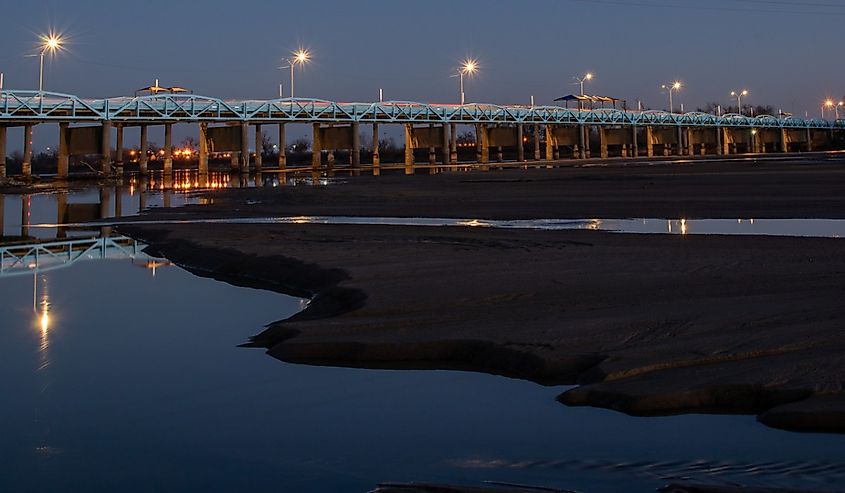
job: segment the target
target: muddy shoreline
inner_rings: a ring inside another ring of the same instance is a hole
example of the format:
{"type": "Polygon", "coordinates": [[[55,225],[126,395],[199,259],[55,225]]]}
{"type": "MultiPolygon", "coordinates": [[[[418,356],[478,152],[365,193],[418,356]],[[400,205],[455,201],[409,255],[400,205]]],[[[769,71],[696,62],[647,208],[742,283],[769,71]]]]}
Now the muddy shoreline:
{"type": "MultiPolygon", "coordinates": [[[[845,313],[845,258],[842,240],[817,238],[639,235],[622,235],[592,231],[522,231],[451,227],[367,226],[296,224],[172,224],[122,226],[120,230],[152,245],[158,253],[196,273],[228,282],[312,298],[307,310],[271,325],[249,343],[286,362],[376,368],[445,368],[487,372],[549,384],[578,385],[558,398],[563,404],[605,407],[634,415],[661,415],[694,412],[756,414],[764,424],[790,430],[845,432],[845,336],[841,331],[845,313]]],[[[209,194],[214,205],[150,213],[146,218],[311,214],[426,216],[475,215],[499,219],[534,217],[599,217],[623,206],[634,212],[626,216],[679,217],[682,204],[721,204],[701,217],[732,217],[742,208],[754,208],[758,217],[845,217],[845,165],[803,164],[768,170],[757,165],[720,174],[713,167],[671,168],[535,170],[406,177],[354,177],[341,186],[238,190],[209,194]],[[752,181],[759,185],[739,206],[733,202],[752,181]],[[605,201],[600,215],[575,213],[605,201]],[[781,206],[797,212],[783,216],[781,206]]]]}

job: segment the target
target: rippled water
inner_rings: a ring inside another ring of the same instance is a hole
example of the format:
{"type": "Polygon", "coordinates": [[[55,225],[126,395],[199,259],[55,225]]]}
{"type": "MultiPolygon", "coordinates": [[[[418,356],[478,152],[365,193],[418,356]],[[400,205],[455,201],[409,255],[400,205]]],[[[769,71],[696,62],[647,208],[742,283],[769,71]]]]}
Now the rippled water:
{"type": "MultiPolygon", "coordinates": [[[[664,418],[633,418],[606,410],[562,407],[554,398],[566,388],[540,386],[529,382],[466,372],[361,370],[284,364],[258,350],[235,347],[272,321],[290,316],[303,306],[300,300],[264,291],[236,287],[203,278],[137,253],[112,260],[82,260],[62,269],[0,277],[0,426],[0,491],[366,491],[383,481],[419,481],[473,484],[494,481],[573,489],[588,493],[649,492],[670,481],[686,478],[720,484],[738,483],[759,486],[789,486],[832,491],[845,489],[844,436],[790,433],[766,428],[750,417],[693,415],[664,418]]],[[[56,196],[32,196],[32,220],[49,222],[57,203],[56,196]]],[[[99,200],[99,191],[69,194],[68,202],[99,200]]],[[[120,206],[133,211],[138,196],[128,192],[120,206]]],[[[152,205],[165,197],[153,189],[147,199],[152,205]]],[[[6,236],[21,227],[6,220],[6,236]]],[[[184,193],[179,202],[196,200],[184,193]]],[[[39,234],[60,232],[44,228],[39,234]]]]}

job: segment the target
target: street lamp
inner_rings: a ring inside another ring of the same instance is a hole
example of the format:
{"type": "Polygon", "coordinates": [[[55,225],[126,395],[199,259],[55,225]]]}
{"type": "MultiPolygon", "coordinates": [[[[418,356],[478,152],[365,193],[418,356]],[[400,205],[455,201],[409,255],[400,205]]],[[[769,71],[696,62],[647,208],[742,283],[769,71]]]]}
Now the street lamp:
{"type": "Polygon", "coordinates": [[[591,81],[594,77],[592,73],[587,73],[582,77],[575,77],[575,80],[579,83],[580,87],[580,95],[583,96],[585,95],[584,87],[584,83],[587,81],[591,81]]]}
{"type": "Polygon", "coordinates": [[[749,92],[748,90],[744,90],[740,91],[733,91],[729,94],[733,97],[737,99],[738,109],[738,113],[742,116],[743,112],[741,104],[741,98],[745,96],[748,96],[749,92]]]}
{"type": "Polygon", "coordinates": [[[285,59],[289,65],[278,68],[283,69],[290,68],[290,90],[291,98],[294,98],[294,69],[297,64],[303,65],[310,60],[310,53],[306,50],[300,49],[292,53],[292,57],[285,59]]]}
{"type": "Polygon", "coordinates": [[[41,36],[42,41],[41,48],[39,55],[40,60],[39,77],[39,92],[43,92],[43,80],[44,58],[45,54],[48,52],[52,54],[61,49],[62,43],[61,37],[52,33],[51,34],[41,36]]]}
{"type": "Polygon", "coordinates": [[[828,99],[823,102],[823,104],[821,108],[821,118],[825,120],[825,117],[824,112],[826,107],[829,108],[833,108],[834,106],[834,102],[830,99],[828,99]]]}
{"type": "Polygon", "coordinates": [[[682,87],[682,83],[679,81],[675,81],[669,84],[662,84],[661,89],[668,90],[669,98],[669,112],[673,114],[673,91],[679,91],[682,87]]]}
{"type": "Polygon", "coordinates": [[[460,80],[460,97],[461,105],[465,104],[464,80],[463,78],[466,73],[469,77],[477,71],[478,67],[477,61],[473,59],[468,59],[463,62],[462,66],[458,70],[458,76],[460,80]]]}

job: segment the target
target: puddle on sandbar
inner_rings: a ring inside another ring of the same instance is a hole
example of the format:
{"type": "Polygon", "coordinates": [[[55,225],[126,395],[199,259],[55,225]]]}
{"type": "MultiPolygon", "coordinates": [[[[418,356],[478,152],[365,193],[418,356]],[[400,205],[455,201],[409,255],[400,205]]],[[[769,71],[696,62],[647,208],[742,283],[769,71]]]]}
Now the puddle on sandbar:
{"type": "MultiPolygon", "coordinates": [[[[845,220],[839,219],[661,219],[653,218],[629,219],[545,219],[511,220],[432,218],[374,217],[342,216],[280,216],[273,217],[233,218],[217,219],[132,221],[131,224],[317,224],[443,227],[467,227],[534,230],[591,230],[621,233],[699,235],[755,235],[840,238],[845,235],[845,220]]],[[[122,225],[129,222],[112,221],[83,224],[71,224],[70,227],[122,225]]],[[[45,223],[32,225],[31,228],[53,228],[56,224],[45,223]]]]}

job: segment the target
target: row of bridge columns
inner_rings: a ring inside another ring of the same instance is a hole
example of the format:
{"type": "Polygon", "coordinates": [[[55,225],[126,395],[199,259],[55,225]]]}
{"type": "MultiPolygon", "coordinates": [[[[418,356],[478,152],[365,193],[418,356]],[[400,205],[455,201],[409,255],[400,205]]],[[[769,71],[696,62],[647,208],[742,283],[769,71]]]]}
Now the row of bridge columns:
{"type": "MultiPolygon", "coordinates": [[[[743,150],[748,153],[787,152],[792,144],[799,144],[802,150],[814,150],[813,135],[810,130],[767,128],[756,129],[725,127],[668,127],[636,126],[622,127],[598,126],[599,142],[598,157],[609,158],[609,146],[621,147],[621,157],[638,157],[644,145],[646,157],[654,157],[657,145],[665,156],[674,155],[734,154],[743,150]]],[[[98,127],[71,127],[64,121],[59,124],[58,161],[58,178],[68,176],[69,156],[82,146],[89,153],[100,152],[102,172],[123,171],[124,124],[115,124],[116,142],[114,163],[111,152],[112,122],[104,122],[95,139],[100,149],[91,149],[91,130],[98,127]],[[70,141],[78,136],[71,131],[78,131],[83,144],[70,141]]],[[[418,148],[428,148],[430,165],[438,163],[437,148],[441,148],[439,163],[457,165],[457,123],[421,126],[408,123],[405,127],[405,147],[404,162],[407,172],[412,173],[415,165],[414,151],[418,148]]],[[[555,161],[564,158],[586,159],[591,157],[590,142],[590,125],[571,126],[543,124],[546,143],[544,157],[541,152],[541,124],[533,124],[533,160],[555,161]],[[563,146],[572,149],[572,156],[560,156],[563,146]]],[[[322,168],[322,150],[327,151],[329,168],[335,165],[334,152],[339,149],[350,149],[352,169],[361,167],[360,124],[336,125],[313,123],[312,168],[322,168]]],[[[517,161],[525,162],[525,123],[506,126],[475,124],[476,160],[483,170],[490,162],[490,146],[494,146],[496,161],[503,162],[503,147],[516,147],[517,161]]],[[[232,157],[232,171],[247,172],[250,168],[248,124],[240,123],[231,129],[239,131],[239,149],[227,148],[232,157]]],[[[209,127],[207,123],[200,123],[199,154],[199,173],[208,172],[208,156],[213,150],[208,137],[209,127]]],[[[172,123],[164,123],[163,167],[165,174],[173,171],[172,141],[172,123]]],[[[148,173],[148,124],[140,124],[139,169],[142,174],[148,173]]],[[[22,175],[31,175],[32,151],[32,125],[25,125],[22,175]]],[[[262,168],[263,126],[256,123],[254,136],[255,154],[253,168],[259,172],[262,168]]],[[[278,167],[284,169],[287,164],[285,123],[279,123],[278,167]]],[[[0,126],[0,177],[6,177],[7,127],[0,126]]],[[[372,123],[372,166],[380,167],[379,140],[379,123],[372,123]]]]}

